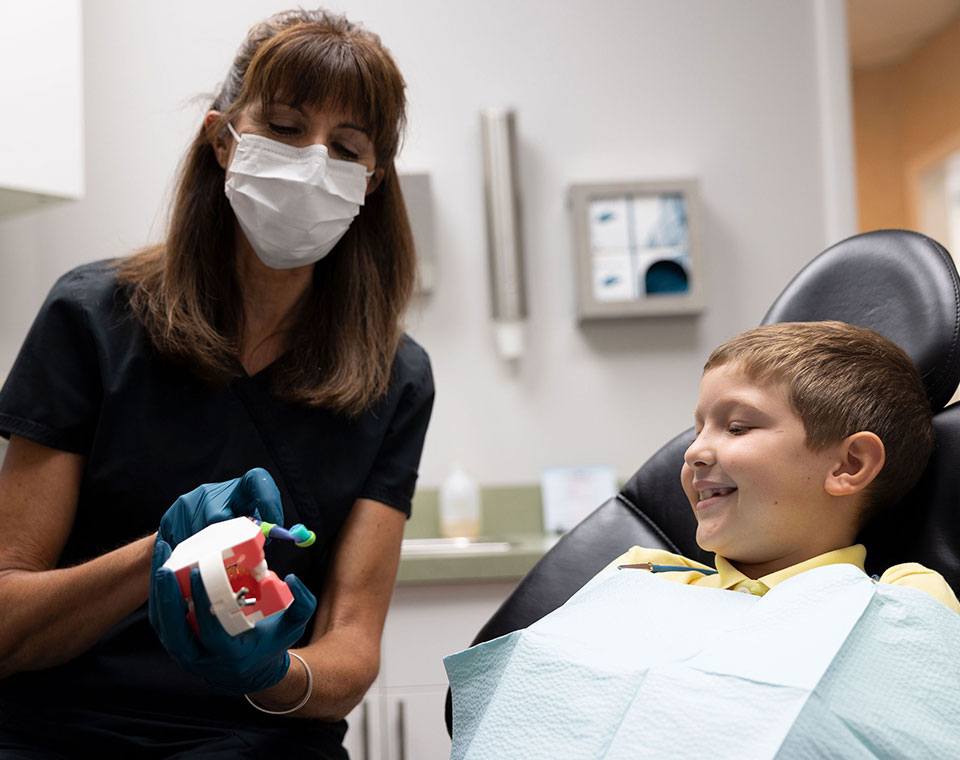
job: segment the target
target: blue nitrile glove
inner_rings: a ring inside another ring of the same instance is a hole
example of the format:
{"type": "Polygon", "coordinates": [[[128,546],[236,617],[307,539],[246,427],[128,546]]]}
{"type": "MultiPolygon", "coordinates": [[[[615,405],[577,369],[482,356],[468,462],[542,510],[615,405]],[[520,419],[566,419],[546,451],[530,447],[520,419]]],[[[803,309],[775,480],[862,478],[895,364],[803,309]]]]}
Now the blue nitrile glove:
{"type": "Polygon", "coordinates": [[[293,573],[284,578],[294,595],[293,603],[286,610],[256,624],[255,628],[235,636],[228,635],[210,609],[210,602],[196,567],[191,572],[191,592],[199,630],[199,640],[186,620],[187,605],[180,592],[175,573],[161,567],[172,552],[165,542],[157,541],[154,552],[149,607],[150,620],[165,648],[185,670],[201,677],[212,685],[236,694],[257,692],[275,685],[286,675],[290,665],[288,650],[302,635],[316,608],[316,598],[293,573]]]}
{"type": "Polygon", "coordinates": [[[278,490],[270,474],[262,468],[253,468],[239,478],[220,483],[204,484],[178,498],[168,509],[161,519],[158,534],[158,541],[162,541],[174,548],[185,539],[214,523],[242,516],[254,517],[261,520],[282,525],[283,521],[282,501],[278,490]]]}

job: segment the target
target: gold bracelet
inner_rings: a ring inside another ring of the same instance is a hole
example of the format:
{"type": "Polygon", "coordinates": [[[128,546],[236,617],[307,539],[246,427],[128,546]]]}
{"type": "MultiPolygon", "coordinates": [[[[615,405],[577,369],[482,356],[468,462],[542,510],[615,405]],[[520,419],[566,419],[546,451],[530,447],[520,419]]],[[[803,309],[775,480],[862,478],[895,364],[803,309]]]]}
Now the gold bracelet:
{"type": "Polygon", "coordinates": [[[306,671],[307,677],[307,687],[306,692],[302,699],[295,705],[287,709],[279,710],[268,709],[260,705],[251,698],[249,694],[244,694],[245,699],[255,708],[262,712],[273,715],[283,715],[292,713],[304,706],[309,700],[312,694],[313,682],[313,674],[307,662],[299,655],[292,651],[288,651],[288,654],[300,661],[306,671]]]}

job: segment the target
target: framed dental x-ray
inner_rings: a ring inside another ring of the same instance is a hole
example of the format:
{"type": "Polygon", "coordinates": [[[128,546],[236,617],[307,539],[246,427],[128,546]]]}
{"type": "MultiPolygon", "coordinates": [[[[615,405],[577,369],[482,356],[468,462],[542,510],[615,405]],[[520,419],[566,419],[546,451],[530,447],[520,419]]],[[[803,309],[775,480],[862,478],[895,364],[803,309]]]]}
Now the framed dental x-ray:
{"type": "Polygon", "coordinates": [[[575,250],[578,312],[579,320],[661,315],[694,314],[702,312],[704,291],[700,246],[700,215],[696,182],[691,179],[657,182],[630,182],[603,184],[578,184],[569,188],[575,250]]]}

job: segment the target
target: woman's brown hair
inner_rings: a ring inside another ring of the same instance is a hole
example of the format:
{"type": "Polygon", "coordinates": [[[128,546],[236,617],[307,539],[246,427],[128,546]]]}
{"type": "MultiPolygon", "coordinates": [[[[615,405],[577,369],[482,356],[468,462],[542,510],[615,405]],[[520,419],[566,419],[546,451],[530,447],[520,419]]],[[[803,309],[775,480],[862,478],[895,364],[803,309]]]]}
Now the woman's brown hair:
{"type": "MultiPolygon", "coordinates": [[[[405,120],[405,84],[395,63],[376,35],[326,11],[296,10],[276,14],[251,28],[210,108],[223,114],[214,128],[219,134],[239,111],[254,104],[263,109],[272,102],[344,109],[363,124],[374,144],[377,168],[384,170],[380,185],[369,194],[356,219],[331,253],[315,265],[313,286],[274,374],[274,391],[284,398],[356,416],[372,405],[388,389],[393,361],[402,332],[401,322],[415,280],[415,256],[410,228],[394,164],[405,120]]],[[[243,314],[235,263],[235,217],[224,191],[225,171],[219,164],[207,132],[201,127],[181,166],[166,240],[119,262],[119,280],[127,286],[131,305],[160,354],[186,363],[207,379],[221,384],[243,373],[238,357],[243,314]]]]}

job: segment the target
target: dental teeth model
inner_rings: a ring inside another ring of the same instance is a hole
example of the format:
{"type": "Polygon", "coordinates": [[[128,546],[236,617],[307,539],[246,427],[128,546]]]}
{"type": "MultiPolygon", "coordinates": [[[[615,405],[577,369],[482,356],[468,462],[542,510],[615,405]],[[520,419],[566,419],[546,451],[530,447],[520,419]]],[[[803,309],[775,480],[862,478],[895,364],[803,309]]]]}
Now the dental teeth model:
{"type": "Polygon", "coordinates": [[[163,567],[175,572],[181,593],[188,603],[188,620],[196,633],[198,629],[192,597],[190,578],[192,568],[197,567],[211,604],[211,610],[228,634],[235,636],[253,628],[258,622],[289,607],[294,598],[286,583],[267,567],[264,551],[266,537],[292,541],[299,547],[306,548],[314,543],[315,535],[299,523],[288,530],[270,523],[261,523],[243,516],[210,525],[177,545],[163,567]]]}

